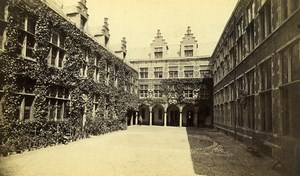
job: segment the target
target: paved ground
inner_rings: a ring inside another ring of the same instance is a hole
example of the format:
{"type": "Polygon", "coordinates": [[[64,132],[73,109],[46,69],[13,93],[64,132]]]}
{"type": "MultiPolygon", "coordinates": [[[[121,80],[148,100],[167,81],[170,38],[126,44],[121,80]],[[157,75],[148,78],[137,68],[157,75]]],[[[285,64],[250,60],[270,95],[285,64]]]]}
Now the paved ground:
{"type": "Polygon", "coordinates": [[[94,176],[104,175],[107,176],[113,175],[118,176],[169,176],[216,175],[255,175],[271,176],[282,175],[275,171],[271,170],[272,165],[276,162],[266,157],[257,157],[253,156],[247,152],[245,146],[236,142],[220,133],[209,130],[202,130],[190,128],[160,127],[134,126],[125,131],[117,132],[101,136],[97,136],[64,145],[60,145],[14,155],[0,159],[0,175],[7,176],[94,176]]]}

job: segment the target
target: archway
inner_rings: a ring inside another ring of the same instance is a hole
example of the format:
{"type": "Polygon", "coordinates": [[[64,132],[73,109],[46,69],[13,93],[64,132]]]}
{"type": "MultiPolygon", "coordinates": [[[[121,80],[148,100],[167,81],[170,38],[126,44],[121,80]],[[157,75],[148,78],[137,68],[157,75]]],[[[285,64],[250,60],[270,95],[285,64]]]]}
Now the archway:
{"type": "Polygon", "coordinates": [[[149,125],[150,123],[150,112],[149,107],[145,105],[141,105],[139,108],[139,118],[141,115],[142,119],[142,124],[145,125],[149,125]]]}
{"type": "Polygon", "coordinates": [[[195,126],[194,119],[195,118],[194,115],[194,106],[192,105],[187,105],[183,108],[182,113],[182,126],[187,127],[193,127],[195,126]]]}
{"type": "Polygon", "coordinates": [[[128,126],[133,125],[135,125],[135,120],[136,116],[135,118],[136,114],[135,111],[132,109],[128,109],[126,114],[127,120],[127,124],[128,126]]]}
{"type": "Polygon", "coordinates": [[[164,109],[162,105],[156,104],[158,105],[155,105],[152,109],[152,124],[155,125],[163,126],[164,124],[164,109]]]}
{"type": "Polygon", "coordinates": [[[172,105],[168,107],[167,112],[167,125],[170,126],[179,126],[179,120],[180,116],[179,111],[180,113],[179,107],[176,106],[176,105],[172,105]]]}
{"type": "Polygon", "coordinates": [[[198,127],[206,127],[211,125],[211,110],[210,106],[209,106],[206,104],[201,104],[198,111],[198,127]]]}

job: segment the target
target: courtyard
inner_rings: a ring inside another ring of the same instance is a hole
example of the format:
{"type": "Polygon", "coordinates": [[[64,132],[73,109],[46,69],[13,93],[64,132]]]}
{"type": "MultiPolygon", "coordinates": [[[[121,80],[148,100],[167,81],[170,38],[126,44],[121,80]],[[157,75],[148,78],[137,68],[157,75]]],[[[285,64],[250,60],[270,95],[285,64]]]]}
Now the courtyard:
{"type": "Polygon", "coordinates": [[[277,168],[272,171],[272,166],[277,162],[266,156],[254,156],[249,153],[244,145],[216,131],[209,129],[183,128],[167,127],[131,126],[125,131],[121,131],[99,136],[93,136],[89,138],[70,143],[66,145],[59,145],[22,153],[0,158],[0,166],[1,176],[60,176],[69,175],[76,176],[87,175],[91,176],[95,175],[113,175],[117,176],[138,175],[183,175],[187,176],[196,175],[250,175],[254,176],[263,175],[285,175],[277,168]]]}

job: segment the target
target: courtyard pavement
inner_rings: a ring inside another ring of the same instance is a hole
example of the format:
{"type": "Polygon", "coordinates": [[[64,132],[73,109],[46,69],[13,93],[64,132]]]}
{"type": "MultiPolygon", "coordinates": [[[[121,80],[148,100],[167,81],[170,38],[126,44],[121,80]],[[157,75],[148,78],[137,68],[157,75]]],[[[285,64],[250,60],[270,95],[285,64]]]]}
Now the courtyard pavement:
{"type": "Polygon", "coordinates": [[[256,176],[260,175],[265,176],[270,176],[285,175],[277,170],[270,169],[277,162],[265,156],[260,157],[252,156],[244,145],[214,130],[206,129],[167,127],[131,126],[125,131],[116,132],[100,136],[96,136],[67,144],[68,145],[59,145],[13,155],[6,157],[0,157],[0,175],[3,176],[178,176],[209,175],[218,175],[239,176],[243,175],[256,176]]]}

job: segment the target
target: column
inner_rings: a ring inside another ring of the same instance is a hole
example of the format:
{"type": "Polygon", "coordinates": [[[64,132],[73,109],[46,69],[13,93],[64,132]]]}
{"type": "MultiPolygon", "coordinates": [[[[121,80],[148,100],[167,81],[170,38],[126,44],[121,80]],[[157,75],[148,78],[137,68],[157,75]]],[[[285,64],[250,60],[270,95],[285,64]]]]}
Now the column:
{"type": "Polygon", "coordinates": [[[182,127],[182,111],[180,111],[180,116],[179,121],[180,119],[179,126],[180,127],[182,127]]]}
{"type": "Polygon", "coordinates": [[[166,128],[167,124],[167,111],[164,111],[164,125],[166,128]]]}
{"type": "Polygon", "coordinates": [[[152,107],[149,107],[149,125],[152,126],[152,107]]]}
{"type": "Polygon", "coordinates": [[[138,112],[136,112],[135,125],[138,125],[138,112]]]}
{"type": "Polygon", "coordinates": [[[133,124],[133,117],[134,117],[132,113],[130,121],[130,126],[134,125],[133,124]]]}

